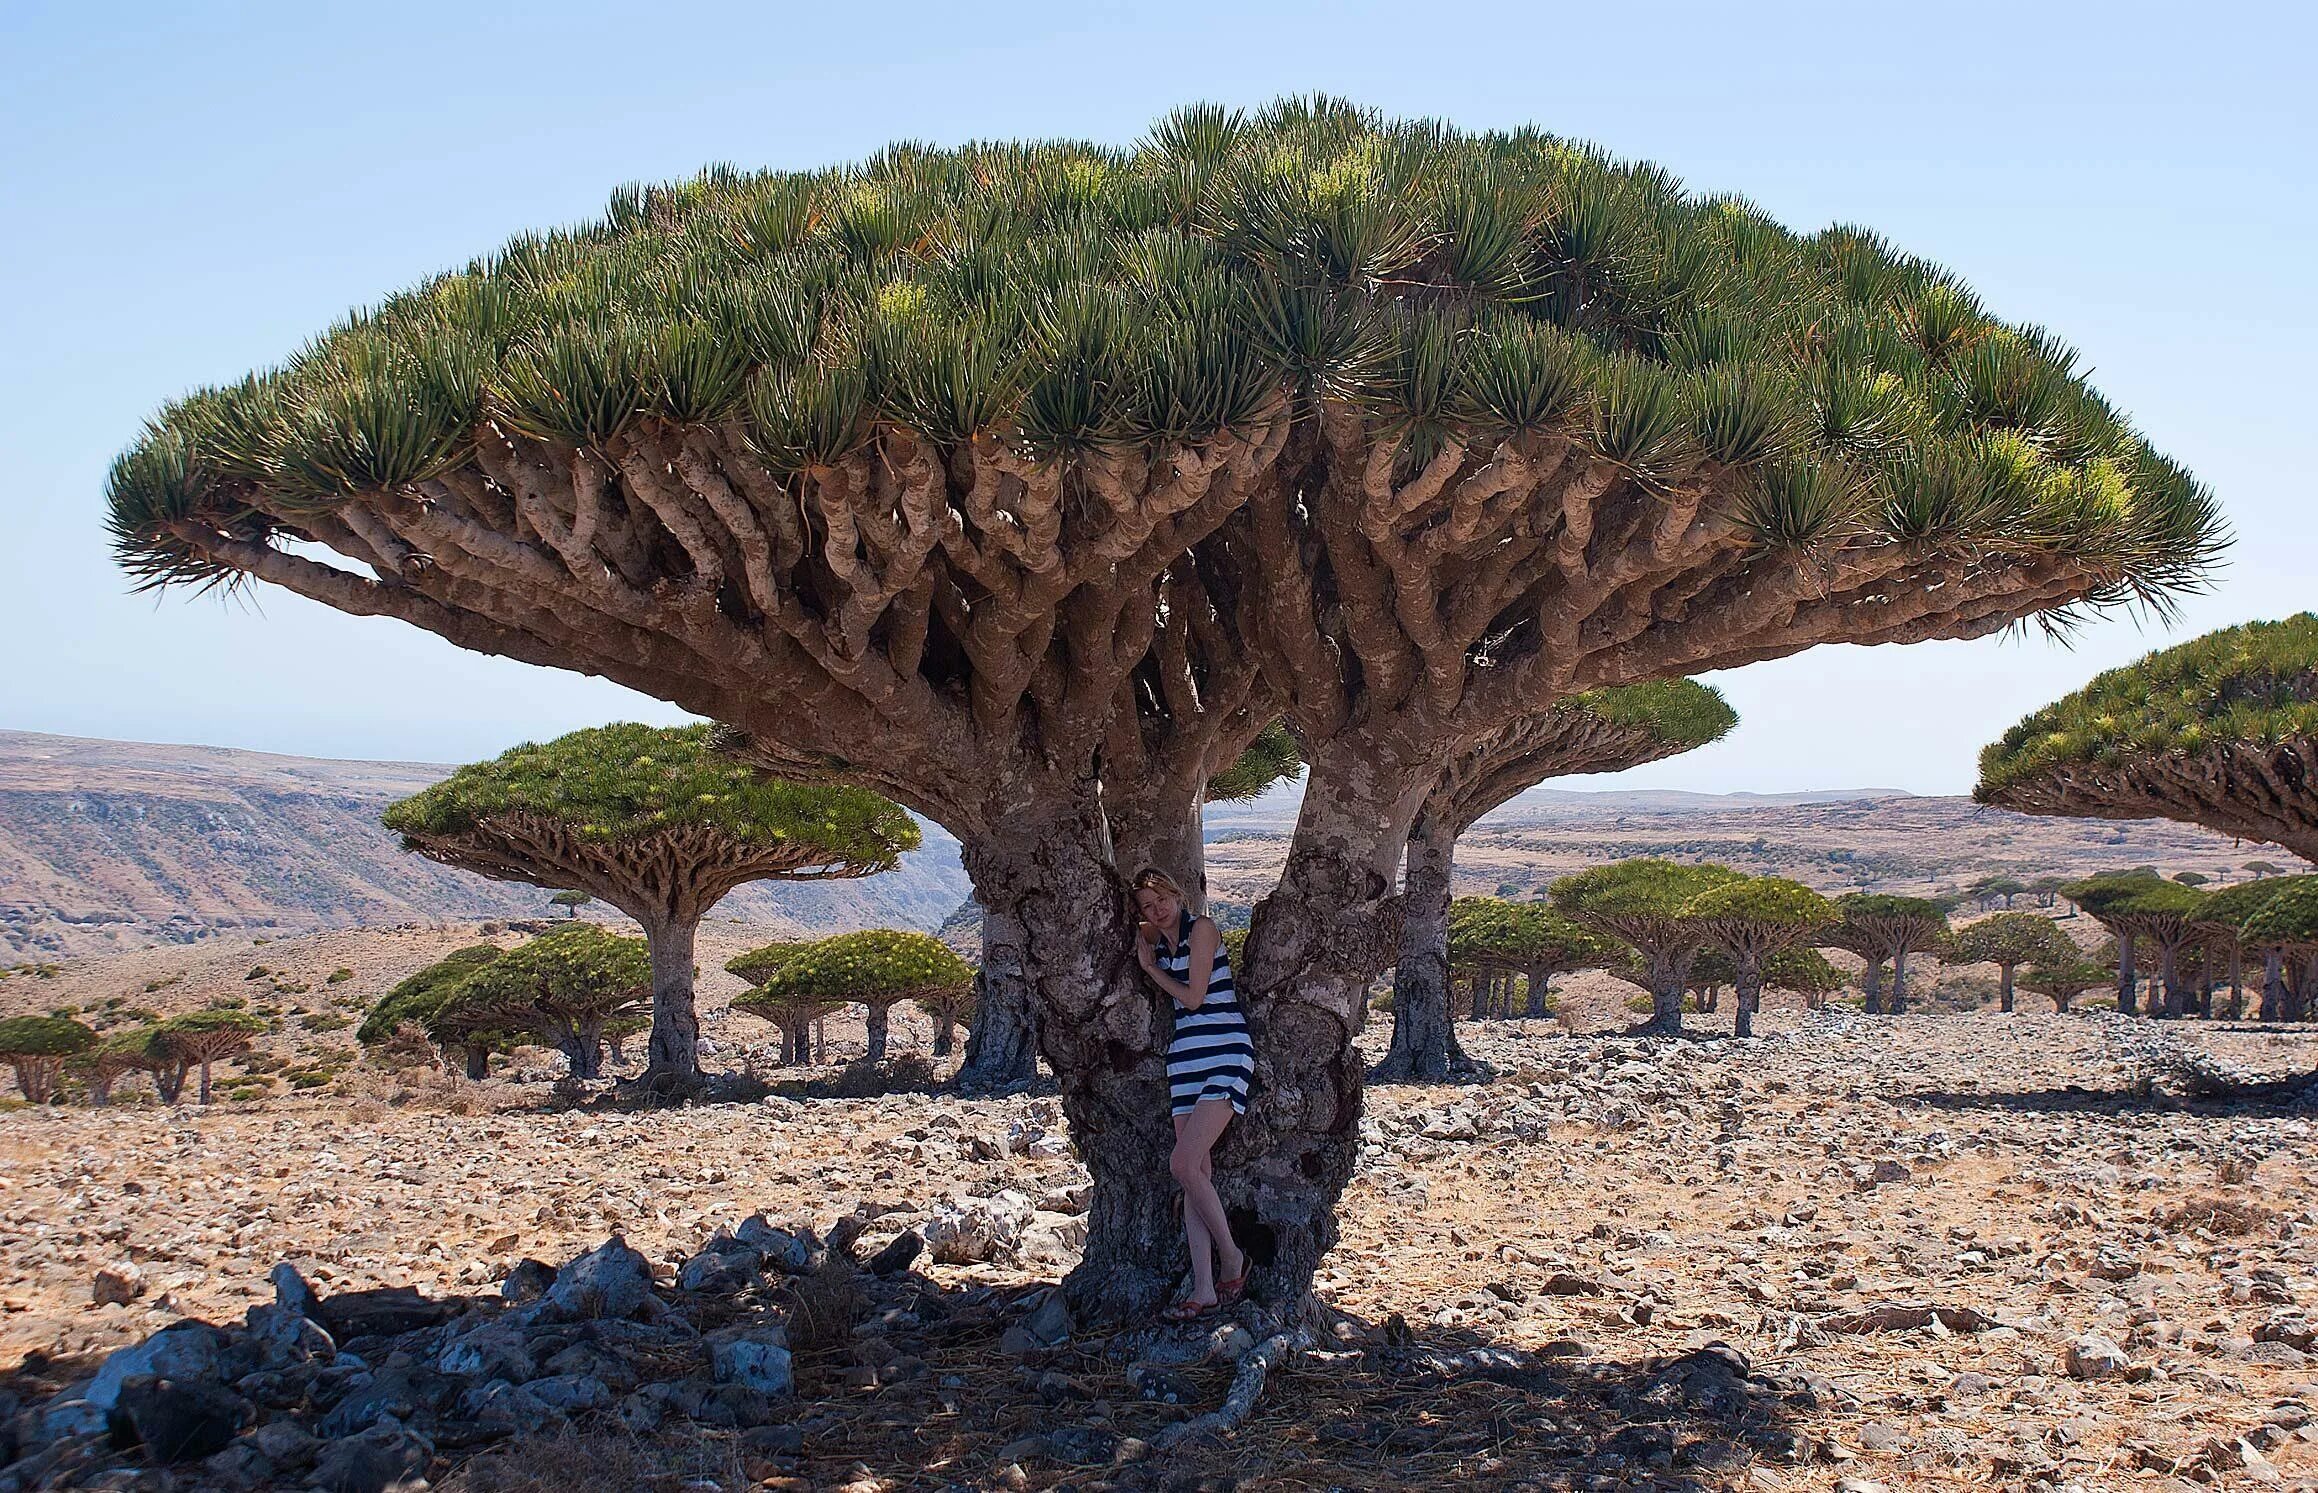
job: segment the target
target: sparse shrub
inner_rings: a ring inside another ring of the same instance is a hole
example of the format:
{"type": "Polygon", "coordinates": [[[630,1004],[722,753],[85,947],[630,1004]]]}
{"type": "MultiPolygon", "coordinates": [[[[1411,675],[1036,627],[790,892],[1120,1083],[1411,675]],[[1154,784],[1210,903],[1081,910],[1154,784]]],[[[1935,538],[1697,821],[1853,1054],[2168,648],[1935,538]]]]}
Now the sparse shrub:
{"type": "Polygon", "coordinates": [[[274,972],[268,967],[261,964],[253,966],[244,977],[245,981],[254,981],[271,977],[274,972]]]}
{"type": "Polygon", "coordinates": [[[324,1033],[344,1029],[354,1024],[346,1017],[335,1013],[317,1013],[304,1016],[299,1023],[303,1029],[318,1033],[324,1033]]]}
{"type": "Polygon", "coordinates": [[[813,1085],[811,1091],[818,1096],[834,1098],[872,1098],[894,1094],[931,1092],[938,1079],[931,1063],[923,1054],[907,1053],[884,1060],[859,1059],[847,1064],[836,1074],[813,1085]]]}
{"type": "Polygon", "coordinates": [[[326,983],[332,985],[340,984],[355,978],[355,972],[350,968],[346,967],[338,967],[327,976],[326,983]]]}
{"type": "Polygon", "coordinates": [[[0,1020],[0,1061],[9,1062],[24,1098],[33,1105],[48,1104],[54,1096],[57,1079],[67,1060],[97,1044],[97,1034],[88,1027],[65,1016],[23,1016],[0,1020]]]}

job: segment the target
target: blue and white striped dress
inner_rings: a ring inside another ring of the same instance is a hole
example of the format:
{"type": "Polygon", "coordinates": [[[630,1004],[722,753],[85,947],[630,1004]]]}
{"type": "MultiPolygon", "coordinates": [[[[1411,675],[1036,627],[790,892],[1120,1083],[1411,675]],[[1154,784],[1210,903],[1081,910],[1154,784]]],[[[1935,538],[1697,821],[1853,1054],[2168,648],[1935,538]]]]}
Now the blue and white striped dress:
{"type": "MultiPolygon", "coordinates": [[[[1203,1099],[1228,1099],[1235,1114],[1244,1114],[1254,1069],[1254,1055],[1250,1030],[1236,996],[1227,956],[1219,940],[1202,1004],[1196,1010],[1172,1003],[1173,1029],[1166,1057],[1173,1115],[1187,1114],[1203,1099]]],[[[1160,945],[1156,963],[1174,980],[1189,984],[1190,934],[1195,918],[1188,909],[1182,911],[1175,941],[1160,945]]]]}

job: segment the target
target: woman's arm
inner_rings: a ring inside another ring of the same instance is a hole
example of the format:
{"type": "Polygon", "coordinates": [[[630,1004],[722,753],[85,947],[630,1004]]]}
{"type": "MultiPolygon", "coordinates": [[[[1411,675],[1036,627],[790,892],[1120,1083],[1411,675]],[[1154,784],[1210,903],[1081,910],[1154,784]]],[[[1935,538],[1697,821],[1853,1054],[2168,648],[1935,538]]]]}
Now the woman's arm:
{"type": "Polygon", "coordinates": [[[1145,972],[1173,1001],[1187,1009],[1196,1010],[1204,1003],[1216,950],[1220,943],[1220,932],[1211,919],[1202,917],[1195,920],[1189,938],[1189,968],[1186,981],[1178,981],[1158,967],[1153,938],[1145,936],[1139,926],[1137,934],[1138,960],[1145,972]]]}

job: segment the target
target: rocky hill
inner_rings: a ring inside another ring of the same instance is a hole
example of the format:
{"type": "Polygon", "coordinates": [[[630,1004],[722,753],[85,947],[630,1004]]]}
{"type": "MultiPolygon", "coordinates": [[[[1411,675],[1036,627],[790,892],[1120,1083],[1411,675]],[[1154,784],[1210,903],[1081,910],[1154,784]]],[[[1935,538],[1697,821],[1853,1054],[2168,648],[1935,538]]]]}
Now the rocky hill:
{"type": "MultiPolygon", "coordinates": [[[[0,951],[22,961],[48,960],[205,939],[227,930],[289,933],[367,925],[538,915],[546,895],[533,887],[487,881],[404,852],[377,821],[381,808],[448,775],[444,765],[308,759],[204,747],[126,743],[0,731],[0,951]]],[[[743,888],[719,912],[757,922],[789,921],[828,931],[867,926],[934,927],[959,904],[966,886],[953,839],[928,826],[925,845],[893,873],[856,882],[743,888]]]]}

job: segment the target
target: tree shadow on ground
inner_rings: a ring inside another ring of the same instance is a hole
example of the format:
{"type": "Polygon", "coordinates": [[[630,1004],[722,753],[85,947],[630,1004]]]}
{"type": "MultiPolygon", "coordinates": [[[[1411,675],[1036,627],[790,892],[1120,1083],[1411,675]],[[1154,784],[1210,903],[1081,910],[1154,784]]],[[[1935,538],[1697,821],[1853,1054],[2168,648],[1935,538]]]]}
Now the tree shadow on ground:
{"type": "Polygon", "coordinates": [[[2188,1095],[2131,1087],[2098,1089],[2069,1083],[2041,1090],[1921,1090],[1893,1096],[1896,1102],[1955,1112],[1996,1111],[2038,1113],[2182,1113],[2223,1118],[2310,1117],[2317,1112],[2307,1098],[2318,1072],[2290,1078],[2216,1087],[2210,1092],[2188,1095]]]}
{"type": "Polygon", "coordinates": [[[795,1360],[798,1395],[769,1424],[732,1433],[684,1426],[645,1439],[610,1421],[512,1441],[471,1458],[437,1486],[443,1493],[568,1493],[574,1486],[822,1488],[873,1484],[883,1490],[1020,1488],[1205,1493],[1205,1490],[1326,1487],[1352,1489],[1470,1485],[1514,1490],[1641,1478],[1661,1489],[1724,1488],[1754,1465],[1791,1465],[1800,1444],[1792,1419],[1819,1400],[1802,1380],[1757,1372],[1742,1353],[1718,1344],[1667,1358],[1596,1360],[1505,1351],[1472,1332],[1411,1337],[1397,1320],[1379,1338],[1295,1357],[1271,1375],[1251,1416],[1226,1436],[1157,1449],[1171,1427],[1213,1409],[1225,1398],[1235,1372],[1229,1357],[1201,1354],[1218,1325],[1083,1334],[1051,1346],[1026,1346],[1021,1325],[1045,1302],[1047,1288],[948,1288],[913,1273],[869,1284],[861,1322],[801,1350],[795,1360]],[[596,1482],[556,1470],[593,1468],[596,1482]]]}

